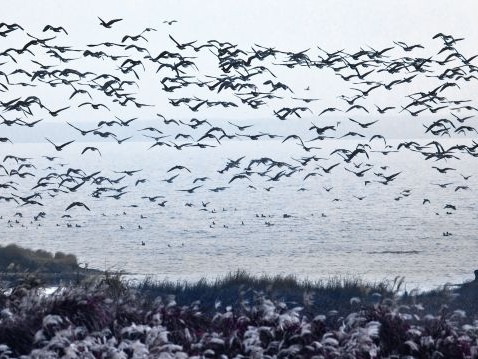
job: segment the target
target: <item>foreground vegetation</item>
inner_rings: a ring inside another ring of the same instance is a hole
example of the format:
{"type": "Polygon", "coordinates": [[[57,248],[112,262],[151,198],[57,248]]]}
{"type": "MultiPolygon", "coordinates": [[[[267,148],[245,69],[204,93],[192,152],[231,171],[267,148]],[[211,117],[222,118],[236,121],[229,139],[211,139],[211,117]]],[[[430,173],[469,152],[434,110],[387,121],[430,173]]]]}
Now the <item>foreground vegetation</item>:
{"type": "Polygon", "coordinates": [[[246,358],[478,358],[478,316],[476,295],[478,284],[469,283],[454,291],[444,288],[425,293],[402,293],[401,288],[402,280],[372,284],[356,280],[335,280],[314,283],[297,281],[292,277],[254,277],[242,272],[236,272],[214,282],[180,283],[144,281],[138,284],[129,283],[117,275],[106,274],[59,289],[50,295],[45,295],[39,283],[30,277],[10,289],[4,288],[0,297],[0,357],[64,358],[246,358]]]}

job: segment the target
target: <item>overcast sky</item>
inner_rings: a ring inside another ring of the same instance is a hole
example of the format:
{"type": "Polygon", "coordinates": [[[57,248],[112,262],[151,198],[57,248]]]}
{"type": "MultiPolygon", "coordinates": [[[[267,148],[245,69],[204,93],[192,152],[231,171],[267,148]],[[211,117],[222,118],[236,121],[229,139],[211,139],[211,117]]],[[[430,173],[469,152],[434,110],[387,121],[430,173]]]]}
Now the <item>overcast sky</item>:
{"type": "Polygon", "coordinates": [[[19,22],[29,28],[40,30],[45,24],[62,25],[69,28],[73,37],[78,29],[86,36],[89,28],[93,32],[99,32],[97,15],[105,19],[121,18],[125,20],[115,28],[124,31],[135,29],[135,25],[157,26],[165,20],[178,20],[174,30],[179,36],[206,40],[217,37],[247,45],[257,42],[279,47],[308,47],[317,44],[333,48],[345,47],[350,48],[368,44],[382,47],[394,40],[411,41],[420,41],[431,38],[437,31],[467,38],[469,45],[478,43],[478,27],[476,21],[478,2],[471,0],[429,0],[425,1],[405,0],[398,1],[368,0],[361,1],[349,0],[292,1],[284,0],[238,1],[210,0],[196,0],[192,1],[176,0],[97,1],[87,0],[75,1],[29,0],[15,1],[2,1],[2,22],[19,22]]]}
{"type": "MultiPolygon", "coordinates": [[[[349,0],[305,1],[266,0],[226,1],[222,0],[204,1],[164,0],[106,1],[79,0],[75,1],[29,0],[2,2],[2,21],[9,23],[16,22],[23,26],[27,32],[46,37],[41,31],[46,24],[65,27],[69,33],[67,37],[61,34],[56,34],[55,44],[68,45],[85,49],[85,45],[104,41],[119,42],[125,34],[136,35],[146,27],[154,27],[159,31],[147,35],[151,40],[145,46],[156,51],[175,48],[166,35],[171,34],[181,42],[198,40],[198,44],[213,39],[233,42],[246,51],[258,44],[283,50],[298,51],[310,49],[310,54],[319,55],[318,46],[330,52],[343,49],[351,53],[370,46],[378,50],[393,45],[393,41],[403,41],[409,44],[422,43],[427,49],[417,49],[413,55],[426,57],[436,54],[442,43],[431,38],[439,32],[466,39],[457,45],[462,53],[469,57],[478,52],[478,28],[475,17],[478,12],[478,1],[469,0],[463,1],[432,0],[428,1],[405,0],[399,1],[368,0],[364,1],[349,0]],[[99,25],[98,16],[106,20],[117,18],[124,19],[107,30],[99,25]],[[179,21],[170,26],[162,22],[173,19],[179,21]]],[[[317,72],[296,69],[286,72],[277,79],[299,90],[310,85],[311,91],[306,95],[323,99],[316,113],[328,106],[334,106],[339,90],[331,91],[330,99],[324,98],[330,86],[327,79],[315,77],[317,72]]],[[[159,112],[167,105],[167,97],[160,93],[157,83],[142,84],[140,99],[147,103],[154,101],[157,107],[150,109],[152,114],[159,112]]],[[[16,36],[26,36],[21,34],[0,39],[5,46],[18,47],[22,44],[16,36]]],[[[232,117],[247,118],[251,110],[244,106],[234,111],[227,110],[232,117]]],[[[171,116],[189,116],[190,112],[181,113],[182,109],[169,106],[164,114],[171,116]]],[[[460,97],[476,99],[476,92],[461,89],[460,97]]],[[[271,116],[273,107],[265,108],[264,112],[255,111],[252,116],[271,116]]],[[[207,116],[220,116],[225,113],[216,108],[211,113],[205,112],[200,114],[207,116]]],[[[205,50],[199,56],[208,56],[217,67],[217,60],[205,50]]],[[[209,68],[204,66],[200,68],[200,75],[209,74],[209,68]]],[[[50,96],[60,106],[66,99],[50,96]]],[[[379,104],[390,105],[385,98],[379,104]]],[[[295,92],[299,97],[307,94],[295,92]]],[[[337,80],[333,72],[330,77],[337,80]]]]}

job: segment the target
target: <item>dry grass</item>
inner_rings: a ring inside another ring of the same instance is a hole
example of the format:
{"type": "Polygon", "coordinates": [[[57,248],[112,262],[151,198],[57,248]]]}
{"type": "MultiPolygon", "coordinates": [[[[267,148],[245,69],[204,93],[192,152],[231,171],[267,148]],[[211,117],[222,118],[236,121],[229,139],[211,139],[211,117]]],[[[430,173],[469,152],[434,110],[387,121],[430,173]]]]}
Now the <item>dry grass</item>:
{"type": "Polygon", "coordinates": [[[358,279],[350,280],[337,279],[314,283],[297,280],[293,277],[255,277],[243,272],[235,272],[213,282],[203,280],[196,283],[143,282],[135,287],[121,279],[121,275],[109,274],[76,285],[63,288],[48,296],[43,295],[37,282],[30,281],[17,286],[8,295],[5,291],[0,296],[0,357],[10,358],[26,355],[33,357],[67,357],[71,358],[102,357],[227,358],[253,357],[270,358],[395,358],[409,357],[424,358],[476,358],[478,351],[478,326],[476,318],[478,313],[452,309],[460,297],[445,289],[416,295],[399,293],[401,279],[377,284],[364,283],[358,279]],[[440,303],[438,312],[433,308],[440,303]]]}

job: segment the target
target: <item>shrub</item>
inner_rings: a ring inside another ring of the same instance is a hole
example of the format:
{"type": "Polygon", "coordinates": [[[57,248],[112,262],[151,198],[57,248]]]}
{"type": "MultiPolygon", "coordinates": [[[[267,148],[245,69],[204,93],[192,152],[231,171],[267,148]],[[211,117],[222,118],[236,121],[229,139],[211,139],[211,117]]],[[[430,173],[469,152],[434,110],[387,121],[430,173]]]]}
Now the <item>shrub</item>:
{"type": "Polygon", "coordinates": [[[23,248],[14,244],[10,244],[4,247],[0,247],[0,271],[5,272],[53,272],[72,271],[78,268],[77,258],[72,254],[65,254],[61,252],[57,252],[54,256],[52,253],[40,249],[35,251],[30,249],[23,248]]]}

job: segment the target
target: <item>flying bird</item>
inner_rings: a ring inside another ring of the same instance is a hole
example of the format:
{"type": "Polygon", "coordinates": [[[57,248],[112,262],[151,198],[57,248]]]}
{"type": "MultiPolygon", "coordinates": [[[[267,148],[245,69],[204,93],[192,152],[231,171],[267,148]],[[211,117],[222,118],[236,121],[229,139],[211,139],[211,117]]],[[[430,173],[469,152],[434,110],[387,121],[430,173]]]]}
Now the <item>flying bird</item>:
{"type": "Polygon", "coordinates": [[[189,189],[181,189],[176,191],[187,192],[191,194],[194,193],[195,190],[203,186],[204,185],[200,185],[189,189]]]}
{"type": "Polygon", "coordinates": [[[105,21],[99,17],[98,18],[100,21],[100,25],[106,28],[111,28],[111,27],[114,23],[124,20],[122,19],[114,19],[107,21],[105,21]]]}
{"type": "Polygon", "coordinates": [[[76,141],[74,140],[72,140],[67,142],[60,145],[57,145],[47,138],[45,136],[45,139],[53,145],[57,151],[59,151],[63,150],[63,148],[72,143],[76,141]]]}
{"type": "Polygon", "coordinates": [[[90,211],[90,208],[88,206],[81,202],[75,201],[76,202],[72,202],[65,210],[66,211],[74,207],[83,207],[89,211],[90,211]]]}
{"type": "Polygon", "coordinates": [[[60,26],[58,27],[54,27],[50,25],[46,25],[43,29],[42,31],[45,32],[49,30],[56,32],[58,32],[63,31],[67,36],[68,34],[68,33],[64,28],[60,26]]]}
{"type": "Polygon", "coordinates": [[[89,151],[94,151],[98,152],[101,157],[102,155],[98,148],[96,147],[90,146],[86,146],[88,147],[85,147],[81,153],[82,154],[84,154],[86,151],[91,150],[89,151]]]}
{"type": "Polygon", "coordinates": [[[60,112],[65,110],[69,108],[70,108],[70,106],[66,106],[68,107],[61,108],[55,111],[49,110],[48,110],[50,115],[53,117],[56,117],[60,112]]]}
{"type": "Polygon", "coordinates": [[[176,170],[185,170],[191,173],[191,170],[184,166],[180,165],[175,165],[177,166],[174,166],[167,171],[168,172],[170,172],[176,170]]]}

